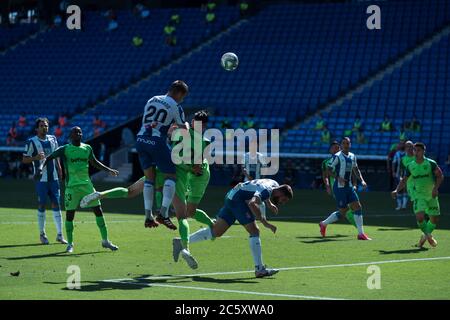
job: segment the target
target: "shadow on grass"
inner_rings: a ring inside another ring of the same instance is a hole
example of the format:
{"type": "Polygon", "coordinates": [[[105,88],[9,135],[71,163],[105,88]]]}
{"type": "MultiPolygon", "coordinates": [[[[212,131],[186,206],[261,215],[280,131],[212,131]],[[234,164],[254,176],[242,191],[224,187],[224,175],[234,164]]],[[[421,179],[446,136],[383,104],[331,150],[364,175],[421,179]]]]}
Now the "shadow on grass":
{"type": "Polygon", "coordinates": [[[47,246],[60,245],[60,243],[53,243],[46,245],[44,245],[40,243],[32,243],[30,244],[14,244],[4,245],[0,245],[0,249],[9,248],[27,247],[42,246],[47,246]]]}
{"type": "Polygon", "coordinates": [[[399,228],[378,228],[377,231],[406,231],[414,229],[412,228],[403,228],[397,227],[399,228]]]}
{"type": "Polygon", "coordinates": [[[384,250],[379,250],[379,253],[384,255],[391,254],[407,254],[424,252],[429,250],[428,248],[424,248],[423,246],[422,248],[414,247],[416,248],[397,250],[388,251],[384,250]]]}
{"type": "Polygon", "coordinates": [[[60,251],[62,252],[57,252],[53,253],[36,255],[25,256],[13,257],[8,257],[4,259],[11,260],[17,260],[36,259],[54,257],[74,257],[92,254],[105,253],[106,253],[106,251],[86,252],[74,254],[75,253],[67,253],[64,251],[60,251]]]}
{"type": "Polygon", "coordinates": [[[308,236],[303,237],[301,236],[295,238],[300,239],[310,239],[312,240],[299,241],[306,244],[311,244],[328,242],[337,241],[346,241],[351,240],[351,237],[343,235],[338,234],[338,235],[329,236],[325,237],[317,236],[312,236],[314,237],[308,236]]]}
{"type": "Polygon", "coordinates": [[[66,282],[44,282],[44,284],[61,285],[65,285],[61,290],[80,292],[90,292],[112,290],[138,290],[154,286],[157,287],[160,285],[174,286],[186,284],[192,284],[196,282],[226,284],[233,284],[237,283],[242,284],[250,284],[257,283],[253,277],[242,278],[223,279],[201,276],[186,276],[166,275],[162,276],[148,275],[139,276],[127,279],[121,279],[109,281],[88,281],[82,282],[79,289],[69,289],[66,282]],[[154,277],[153,279],[148,277],[154,277]]]}

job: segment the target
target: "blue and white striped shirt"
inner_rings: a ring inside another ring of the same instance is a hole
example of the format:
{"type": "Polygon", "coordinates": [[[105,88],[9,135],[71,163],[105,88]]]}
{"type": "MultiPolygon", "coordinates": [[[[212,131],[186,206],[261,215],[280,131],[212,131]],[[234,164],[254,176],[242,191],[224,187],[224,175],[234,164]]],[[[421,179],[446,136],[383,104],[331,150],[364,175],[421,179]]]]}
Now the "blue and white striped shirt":
{"type": "MultiPolygon", "coordinates": [[[[46,135],[45,140],[40,139],[37,135],[27,140],[23,156],[34,157],[39,153],[44,152],[46,157],[50,155],[54,151],[58,148],[58,143],[56,137],[52,135],[46,135]]],[[[49,182],[58,180],[58,173],[56,167],[56,160],[51,160],[53,161],[48,162],[47,166],[43,168],[41,182],[49,182]]],[[[37,160],[32,162],[34,171],[35,174],[39,167],[45,160],[37,160]]]]}
{"type": "Polygon", "coordinates": [[[227,198],[234,201],[243,201],[250,200],[254,197],[258,197],[263,201],[269,199],[274,189],[280,186],[275,180],[269,179],[254,179],[254,180],[241,183],[237,185],[231,190],[227,193],[227,198]]]}
{"type": "Polygon", "coordinates": [[[350,152],[346,155],[341,151],[340,151],[333,155],[331,160],[328,166],[336,173],[336,178],[334,184],[336,186],[339,188],[349,187],[353,187],[352,178],[351,180],[353,169],[357,167],[357,163],[356,158],[354,154],[350,152]],[[337,178],[338,176],[346,180],[345,184],[339,182],[337,178]]]}

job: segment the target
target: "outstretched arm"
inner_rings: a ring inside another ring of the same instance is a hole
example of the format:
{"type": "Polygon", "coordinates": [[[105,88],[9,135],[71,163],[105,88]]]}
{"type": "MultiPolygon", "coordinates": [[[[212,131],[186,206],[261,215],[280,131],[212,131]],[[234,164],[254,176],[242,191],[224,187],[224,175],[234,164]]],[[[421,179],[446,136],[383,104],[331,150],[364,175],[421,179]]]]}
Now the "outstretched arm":
{"type": "Polygon", "coordinates": [[[116,170],[110,168],[105,165],[96,159],[96,158],[92,151],[89,158],[89,161],[91,165],[99,170],[105,171],[110,173],[113,176],[118,176],[119,172],[116,170]]]}

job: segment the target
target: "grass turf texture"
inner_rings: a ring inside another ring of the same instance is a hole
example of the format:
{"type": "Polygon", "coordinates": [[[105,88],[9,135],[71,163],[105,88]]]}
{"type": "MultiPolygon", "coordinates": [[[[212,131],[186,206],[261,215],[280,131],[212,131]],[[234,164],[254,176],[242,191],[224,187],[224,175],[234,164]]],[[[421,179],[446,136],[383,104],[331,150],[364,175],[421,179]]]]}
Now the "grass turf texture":
{"type": "MultiPolygon", "coordinates": [[[[312,266],[312,268],[298,268],[283,270],[272,278],[260,279],[254,278],[247,234],[241,226],[235,225],[227,233],[225,238],[191,245],[191,250],[199,263],[199,269],[192,271],[182,259],[177,264],[172,261],[171,239],[179,234],[162,227],[151,230],[143,228],[143,215],[136,215],[143,205],[141,199],[104,201],[105,214],[111,240],[121,248],[115,253],[101,247],[99,233],[93,213],[83,210],[75,216],[75,252],[71,254],[64,253],[65,246],[54,242],[56,236],[51,210],[47,210],[47,232],[51,245],[43,246],[38,244],[37,220],[33,202],[36,197],[31,183],[10,181],[0,204],[0,299],[254,299],[294,299],[317,298],[370,299],[450,299],[448,276],[450,269],[450,258],[450,221],[446,213],[450,207],[450,196],[441,196],[442,219],[434,233],[439,243],[437,248],[421,250],[413,247],[420,235],[411,211],[395,212],[388,193],[363,193],[361,197],[364,207],[366,231],[374,241],[356,241],[356,229],[344,222],[328,226],[327,239],[320,238],[317,223],[334,209],[333,201],[322,191],[296,190],[293,202],[282,208],[279,219],[272,217],[279,230],[275,235],[260,225],[264,262],[270,266],[282,268],[312,266]],[[343,264],[367,263],[380,261],[398,261],[393,263],[375,264],[381,269],[381,290],[368,290],[367,285],[369,265],[339,266],[343,264]],[[75,264],[81,268],[81,290],[66,289],[67,267],[75,264]],[[396,260],[439,258],[434,260],[400,261],[396,260]],[[20,275],[16,277],[9,274],[20,270],[20,275]],[[116,279],[112,282],[102,281],[116,279]]],[[[201,206],[212,216],[220,207],[226,188],[210,187],[201,206]]],[[[202,226],[191,220],[191,233],[202,226]]],[[[100,190],[111,186],[102,184],[96,188],[100,190]]]]}

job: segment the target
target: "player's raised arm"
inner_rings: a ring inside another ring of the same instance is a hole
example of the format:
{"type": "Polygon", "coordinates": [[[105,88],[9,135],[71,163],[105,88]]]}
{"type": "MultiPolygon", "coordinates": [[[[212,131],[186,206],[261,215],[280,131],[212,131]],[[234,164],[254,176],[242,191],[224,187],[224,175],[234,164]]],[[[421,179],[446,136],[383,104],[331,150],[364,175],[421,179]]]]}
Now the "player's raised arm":
{"type": "Polygon", "coordinates": [[[108,172],[113,176],[118,176],[119,172],[116,170],[110,168],[105,165],[98,160],[96,158],[91,148],[90,156],[89,157],[89,161],[92,166],[100,170],[102,170],[108,172]]]}

